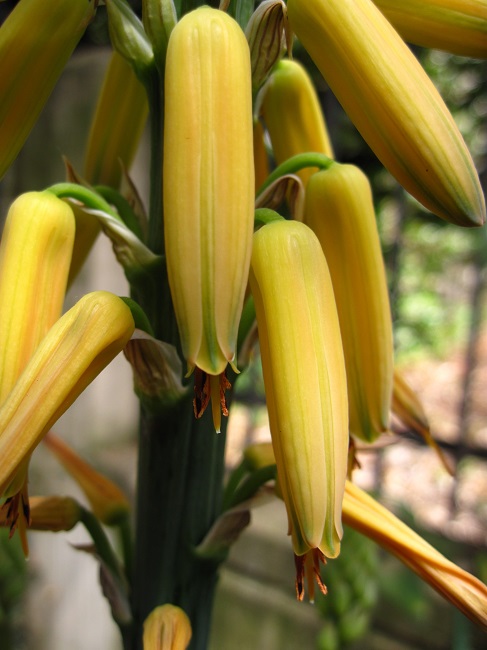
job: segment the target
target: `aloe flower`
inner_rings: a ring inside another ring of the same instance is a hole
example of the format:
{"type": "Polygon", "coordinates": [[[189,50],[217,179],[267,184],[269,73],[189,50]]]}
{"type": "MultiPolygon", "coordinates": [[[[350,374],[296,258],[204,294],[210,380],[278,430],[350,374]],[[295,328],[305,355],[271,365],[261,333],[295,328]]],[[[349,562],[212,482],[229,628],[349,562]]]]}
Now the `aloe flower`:
{"type": "Polygon", "coordinates": [[[0,28],[0,95],[2,99],[0,106],[0,179],[20,151],[72,53],[96,11],[98,0],[23,0],[16,5],[0,28]]]}
{"type": "Polygon", "coordinates": [[[163,176],[164,198],[164,231],[168,278],[184,356],[187,362],[188,375],[195,371],[195,415],[202,415],[211,395],[215,429],[220,430],[220,400],[224,414],[225,368],[235,360],[238,329],[247,281],[253,229],[254,179],[250,57],[247,41],[237,22],[221,11],[202,7],[185,15],[171,32],[167,53],[165,84],[165,120],[163,176]]]}
{"type": "MultiPolygon", "coordinates": [[[[450,602],[474,622],[487,628],[487,586],[475,577],[446,558],[382,505],[352,482],[346,480],[342,508],[343,523],[368,537],[396,556],[423,580],[428,583],[443,597],[450,602]]],[[[270,443],[253,444],[245,450],[245,457],[254,469],[261,468],[276,462],[270,443]]],[[[276,485],[276,495],[282,498],[280,486],[276,485]]]]}
{"type": "Polygon", "coordinates": [[[485,201],[477,172],[467,147],[451,115],[431,81],[405,43],[371,0],[287,0],[290,24],[354,124],[382,163],[413,196],[436,215],[458,225],[472,227],[485,223],[485,201]]]}
{"type": "Polygon", "coordinates": [[[319,573],[319,562],[324,556],[332,558],[339,554],[342,534],[341,509],[346,475],[348,444],[348,412],[345,367],[338,318],[329,271],[319,241],[311,230],[302,223],[281,220],[265,225],[254,236],[250,282],[255,303],[267,404],[280,488],[286,505],[297,568],[297,595],[300,600],[304,595],[303,581],[307,573],[311,599],[313,595],[312,574],[324,592],[319,573]]]}
{"type": "MultiPolygon", "coordinates": [[[[30,519],[29,529],[39,531],[58,532],[71,530],[81,519],[81,507],[73,498],[54,495],[45,497],[36,496],[29,499],[30,519]]],[[[10,526],[5,510],[0,508],[0,526],[10,526]]]]}
{"type": "MultiPolygon", "coordinates": [[[[304,66],[297,61],[284,59],[275,66],[263,91],[263,97],[261,110],[268,130],[277,164],[281,164],[294,155],[309,152],[317,152],[333,158],[333,149],[319,99],[310,77],[304,66]]],[[[307,168],[296,172],[306,186],[310,177],[317,169],[307,168]]]]}
{"type": "Polygon", "coordinates": [[[4,401],[34,351],[49,329],[61,314],[74,241],[75,223],[73,212],[67,204],[49,192],[29,192],[18,197],[10,207],[4,227],[0,249],[0,339],[2,343],[0,354],[0,404],[4,401]]]}
{"type": "Polygon", "coordinates": [[[86,153],[84,174],[88,183],[108,185],[118,188],[121,180],[123,168],[129,169],[136,153],[148,117],[148,105],[145,91],[130,65],[121,55],[114,51],[109,62],[91,126],[86,153]]]}
{"type": "Polygon", "coordinates": [[[387,283],[370,184],[364,173],[354,165],[333,164],[330,168],[313,174],[307,186],[304,221],[317,235],[325,255],[331,275],[340,323],[346,365],[349,405],[350,434],[370,443],[388,429],[393,379],[393,335],[387,283]]]}
{"type": "Polygon", "coordinates": [[[190,620],[184,611],[179,607],[169,604],[165,604],[154,609],[144,622],[143,639],[143,650],[186,650],[191,639],[192,633],[190,620]]]}
{"type": "MultiPolygon", "coordinates": [[[[0,247],[0,339],[2,343],[0,354],[0,405],[4,402],[33,353],[49,329],[61,314],[72,253],[75,230],[74,214],[68,205],[49,192],[29,192],[18,197],[10,207],[5,224],[0,247]]],[[[18,524],[24,548],[27,554],[25,531],[29,518],[27,482],[27,470],[30,456],[26,456],[16,481],[3,508],[9,515],[12,535],[18,524]]]]}
{"type": "Polygon", "coordinates": [[[374,540],[398,558],[443,596],[473,621],[487,629],[487,587],[479,580],[447,559],[390,512],[357,486],[347,480],[343,505],[343,522],[374,540]]]}
{"type": "MultiPolygon", "coordinates": [[[[85,296],[53,325],[38,347],[10,392],[0,407],[0,455],[2,462],[0,469],[0,496],[14,496],[25,481],[26,461],[50,428],[75,400],[84,389],[125,346],[134,330],[134,323],[129,307],[119,298],[107,292],[99,291],[85,296]]],[[[8,501],[4,506],[11,507],[8,501]]]]}
{"type": "Polygon", "coordinates": [[[117,485],[96,470],[79,456],[76,452],[57,436],[50,432],[44,437],[44,443],[58,459],[65,469],[78,484],[83,491],[90,504],[94,515],[103,523],[107,525],[116,525],[130,513],[130,505],[126,496],[117,485]]]}

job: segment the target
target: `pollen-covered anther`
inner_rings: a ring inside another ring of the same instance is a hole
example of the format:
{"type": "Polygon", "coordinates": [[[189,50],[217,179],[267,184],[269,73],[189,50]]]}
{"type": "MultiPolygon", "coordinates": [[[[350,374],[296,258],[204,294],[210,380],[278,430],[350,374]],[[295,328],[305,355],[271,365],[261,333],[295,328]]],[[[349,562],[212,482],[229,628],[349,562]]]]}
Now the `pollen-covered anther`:
{"type": "Polygon", "coordinates": [[[211,375],[196,367],[194,373],[194,393],[193,404],[194,414],[197,419],[202,417],[210,401],[212,402],[212,414],[216,432],[219,433],[221,426],[221,414],[227,417],[229,413],[227,405],[225,391],[231,388],[231,384],[228,379],[225,372],[218,375],[211,375]]]}
{"type": "Polygon", "coordinates": [[[320,563],[326,564],[326,559],[324,555],[319,549],[315,548],[300,556],[294,555],[296,571],[296,594],[298,601],[303,601],[305,593],[305,588],[304,583],[306,580],[309,597],[309,602],[314,603],[315,585],[315,581],[323,595],[327,595],[327,588],[322,580],[320,570],[320,563]]]}
{"type": "Polygon", "coordinates": [[[9,528],[9,539],[11,539],[18,527],[24,554],[27,558],[28,554],[28,547],[26,535],[26,529],[31,525],[30,507],[26,481],[21,490],[7,499],[0,507],[0,523],[9,528]]]}

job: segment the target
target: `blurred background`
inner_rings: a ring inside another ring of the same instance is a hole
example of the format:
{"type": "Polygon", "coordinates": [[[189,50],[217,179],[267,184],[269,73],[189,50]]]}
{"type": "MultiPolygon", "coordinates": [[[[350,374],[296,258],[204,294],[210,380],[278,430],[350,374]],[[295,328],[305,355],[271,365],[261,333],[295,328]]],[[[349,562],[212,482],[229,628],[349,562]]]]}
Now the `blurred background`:
{"type": "MultiPolygon", "coordinates": [[[[423,210],[385,171],[340,108],[305,53],[297,48],[295,55],[307,65],[321,97],[338,161],[358,164],[372,181],[390,288],[395,331],[396,363],[423,401],[433,433],[456,470],[454,479],[445,471],[435,453],[410,431],[396,431],[358,452],[361,466],[354,478],[453,561],[487,580],[487,345],[486,308],[487,251],[485,230],[466,230],[444,223],[423,210]]],[[[323,569],[330,596],[319,597],[315,605],[294,601],[294,565],[283,504],[275,502],[257,509],[222,570],[213,623],[212,650],[280,649],[471,650],[485,648],[485,636],[397,561],[354,532],[346,529],[341,556],[323,569]]],[[[120,647],[118,632],[99,588],[96,561],[74,547],[89,540],[79,526],[68,534],[33,533],[29,535],[30,559],[25,563],[16,537],[8,542],[6,532],[0,529],[0,649],[5,650],[108,650],[120,647]]],[[[64,179],[63,155],[81,172],[89,123],[108,59],[105,16],[102,7],[49,101],[20,156],[0,184],[0,214],[3,219],[12,200],[23,191],[40,189],[64,179]]],[[[54,429],[81,454],[133,496],[136,464],[137,401],[132,393],[131,371],[121,355],[88,389],[54,429]]],[[[416,48],[415,52],[441,92],[469,146],[485,185],[487,170],[487,63],[416,48]]],[[[252,442],[270,439],[258,356],[239,380],[229,425],[227,459],[229,470],[241,461],[241,448],[252,442]]],[[[100,237],[80,276],[67,295],[67,307],[89,290],[106,289],[125,296],[128,292],[125,278],[114,260],[108,240],[100,237]]],[[[32,458],[29,489],[31,494],[70,494],[83,501],[83,496],[41,445],[32,458]]],[[[131,174],[142,196],[147,196],[148,139],[146,134],[131,174]]],[[[0,8],[4,16],[12,3],[3,2],[0,8]]]]}

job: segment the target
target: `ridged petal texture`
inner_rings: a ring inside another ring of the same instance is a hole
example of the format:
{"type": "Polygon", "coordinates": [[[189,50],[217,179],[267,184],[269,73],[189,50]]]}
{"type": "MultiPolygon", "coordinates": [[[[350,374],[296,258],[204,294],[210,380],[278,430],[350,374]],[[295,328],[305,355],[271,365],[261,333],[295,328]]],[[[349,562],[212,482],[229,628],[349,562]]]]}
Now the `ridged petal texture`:
{"type": "MultiPolygon", "coordinates": [[[[279,165],[294,155],[309,152],[318,152],[333,158],[333,150],[317,93],[306,70],[299,62],[292,60],[282,60],[274,69],[263,92],[262,112],[270,137],[276,161],[279,165]]],[[[314,170],[307,168],[297,172],[305,186],[314,170]]]]}
{"type": "Polygon", "coordinates": [[[61,314],[63,305],[75,234],[75,220],[72,210],[65,202],[48,192],[29,192],[18,197],[10,207],[3,232],[0,252],[0,406],[12,389],[20,374],[42,339],[61,314]]]}
{"type": "Polygon", "coordinates": [[[109,62],[91,126],[86,154],[84,176],[89,183],[107,185],[118,188],[122,175],[122,167],[129,169],[137,150],[148,116],[148,104],[145,91],[130,65],[121,55],[114,51],[109,62]]]}
{"type": "Polygon", "coordinates": [[[307,187],[304,222],[317,234],[327,260],[332,280],[339,317],[347,370],[350,422],[350,432],[359,438],[371,442],[388,428],[393,382],[393,347],[392,324],[387,284],[370,185],[367,178],[360,169],[352,165],[334,164],[327,170],[316,173],[311,178],[307,187]]]}
{"type": "Polygon", "coordinates": [[[18,154],[70,56],[94,15],[97,2],[88,0],[22,0],[15,7],[0,28],[0,147],[0,179],[18,154]]]}
{"type": "Polygon", "coordinates": [[[118,297],[103,291],[98,291],[86,295],[53,325],[38,347],[13,388],[0,408],[0,494],[4,494],[9,487],[19,467],[32,452],[44,435],[86,387],[124,347],[134,330],[134,323],[129,307],[118,297]]]}
{"type": "Polygon", "coordinates": [[[408,192],[435,214],[458,225],[477,226],[485,223],[485,201],[472,159],[453,119],[433,84],[405,43],[371,0],[288,0],[288,12],[291,25],[349,116],[377,156],[408,192]]]}
{"type": "Polygon", "coordinates": [[[171,33],[167,55],[165,98],[164,170],[163,174],[166,259],[170,286],[184,354],[190,371],[196,366],[210,375],[219,375],[235,357],[237,333],[249,268],[253,225],[254,179],[250,57],[247,41],[238,24],[222,11],[202,7],[184,16],[171,33]]]}
{"type": "Polygon", "coordinates": [[[266,395],[280,487],[286,504],[295,553],[300,556],[317,547],[328,557],[338,556],[342,534],[341,510],[346,474],[348,443],[348,413],[345,368],[338,320],[330,276],[319,241],[306,225],[296,222],[280,221],[266,225],[254,235],[250,281],[255,302],[266,395]]]}
{"type": "Polygon", "coordinates": [[[477,58],[487,58],[487,0],[375,0],[373,1],[406,41],[425,47],[439,49],[459,55],[477,58]]]}

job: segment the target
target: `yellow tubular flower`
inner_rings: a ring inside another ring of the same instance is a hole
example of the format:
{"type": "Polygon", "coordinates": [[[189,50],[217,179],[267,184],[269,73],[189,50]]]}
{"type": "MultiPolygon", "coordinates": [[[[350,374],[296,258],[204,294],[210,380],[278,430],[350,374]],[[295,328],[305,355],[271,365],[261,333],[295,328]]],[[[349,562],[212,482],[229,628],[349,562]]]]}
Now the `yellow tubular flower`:
{"type": "MultiPolygon", "coordinates": [[[[190,373],[196,367],[210,377],[211,393],[219,399],[219,377],[235,359],[237,334],[249,269],[253,224],[254,176],[250,63],[248,44],[238,24],[223,11],[202,7],[183,16],[171,33],[167,54],[165,88],[164,170],[163,174],[165,247],[169,282],[181,339],[182,348],[190,373]]],[[[201,411],[195,402],[195,411],[200,415],[201,411]]]]}
{"type": "Polygon", "coordinates": [[[71,309],[59,319],[44,338],[6,399],[0,407],[0,456],[2,460],[0,467],[0,495],[6,495],[16,480],[16,475],[23,463],[56,421],[75,400],[84,389],[124,347],[134,330],[134,323],[129,307],[119,298],[107,292],[99,291],[85,296],[71,309]]]}
{"type": "Polygon", "coordinates": [[[381,161],[405,188],[426,207],[440,217],[461,226],[479,226],[485,222],[485,201],[472,159],[450,113],[431,81],[405,43],[371,0],[288,0],[288,12],[291,25],[357,128],[381,161]]]}
{"type": "MultiPolygon", "coordinates": [[[[81,513],[81,509],[78,503],[70,497],[50,496],[46,497],[30,497],[29,503],[31,520],[29,526],[31,530],[56,532],[63,531],[69,531],[80,521],[81,513]]],[[[9,526],[10,524],[4,509],[0,509],[0,526],[9,526]]]]}
{"type": "Polygon", "coordinates": [[[370,443],[388,429],[393,380],[393,348],[392,325],[387,284],[370,185],[367,178],[360,169],[352,165],[334,164],[327,170],[316,173],[311,178],[307,186],[304,222],[316,233],[323,249],[330,270],[337,306],[346,363],[351,434],[370,443]]]}
{"type": "Polygon", "coordinates": [[[455,470],[441,448],[433,437],[428,420],[421,401],[419,397],[400,372],[396,368],[394,371],[391,409],[393,414],[404,427],[422,437],[427,444],[435,451],[439,459],[448,473],[453,476],[455,475],[455,470]]]}
{"type": "Polygon", "coordinates": [[[323,555],[332,558],[339,554],[342,534],[341,509],[346,474],[348,443],[348,413],[345,368],[338,319],[330,276],[319,241],[308,227],[298,222],[278,221],[266,225],[254,235],[250,280],[256,310],[267,404],[280,485],[287,510],[294,551],[297,558],[297,592],[299,600],[304,596],[303,577],[311,563],[320,588],[318,561],[323,555]]]}
{"type": "Polygon", "coordinates": [[[107,525],[116,525],[130,513],[130,505],[127,498],[117,485],[93,468],[62,440],[51,432],[45,436],[44,443],[57,458],[66,470],[82,489],[91,506],[94,515],[103,523],[107,525]]]}
{"type": "Polygon", "coordinates": [[[2,343],[0,350],[0,406],[5,399],[40,342],[61,314],[74,241],[75,223],[73,212],[67,204],[47,191],[26,193],[16,199],[8,212],[0,247],[0,339],[2,343]]]}
{"type": "Polygon", "coordinates": [[[97,0],[21,0],[9,15],[0,28],[0,96],[2,100],[0,104],[0,179],[19,152],[74,49],[95,13],[97,0]]]}
{"type": "Polygon", "coordinates": [[[347,480],[343,505],[343,522],[375,541],[397,557],[474,622],[487,629],[487,588],[481,581],[448,560],[385,508],[358,487],[347,480]]]}
{"type": "MultiPolygon", "coordinates": [[[[277,165],[299,153],[318,152],[333,158],[333,150],[317,94],[310,78],[304,67],[296,61],[282,60],[273,71],[264,90],[262,112],[270,137],[277,165]]],[[[305,186],[314,170],[307,168],[297,172],[305,186]]]]}
{"type": "Polygon", "coordinates": [[[113,52],[107,69],[91,126],[85,159],[84,176],[89,183],[107,185],[118,188],[121,179],[122,167],[129,169],[137,150],[148,117],[148,104],[145,91],[128,62],[118,52],[113,52]]]}
{"type": "Polygon", "coordinates": [[[264,131],[261,121],[255,118],[253,125],[253,142],[254,156],[255,178],[255,190],[257,191],[264,182],[269,174],[269,162],[264,139],[264,131]]]}
{"type": "Polygon", "coordinates": [[[184,650],[188,647],[192,634],[191,625],[188,617],[184,611],[179,607],[169,604],[165,604],[154,609],[144,622],[143,635],[143,650],[184,650]]]}
{"type": "Polygon", "coordinates": [[[487,58],[487,0],[375,0],[373,1],[406,41],[420,46],[439,49],[459,55],[477,58],[487,58]]]}

